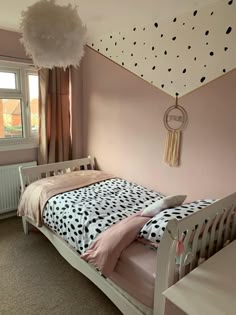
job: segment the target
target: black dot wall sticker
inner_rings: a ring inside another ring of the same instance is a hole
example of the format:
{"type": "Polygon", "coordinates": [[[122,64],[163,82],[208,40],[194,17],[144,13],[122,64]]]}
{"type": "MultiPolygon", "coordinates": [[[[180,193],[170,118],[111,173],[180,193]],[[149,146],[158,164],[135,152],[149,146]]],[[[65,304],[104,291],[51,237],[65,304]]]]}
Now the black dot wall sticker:
{"type": "Polygon", "coordinates": [[[113,60],[130,71],[174,97],[177,91],[181,96],[201,86],[234,69],[236,61],[236,43],[235,39],[236,21],[236,1],[229,0],[212,3],[203,7],[193,7],[191,11],[187,12],[180,16],[172,15],[174,16],[158,21],[157,18],[150,20],[146,19],[144,23],[124,25],[112,33],[99,34],[99,38],[91,38],[90,46],[98,52],[113,60]]]}

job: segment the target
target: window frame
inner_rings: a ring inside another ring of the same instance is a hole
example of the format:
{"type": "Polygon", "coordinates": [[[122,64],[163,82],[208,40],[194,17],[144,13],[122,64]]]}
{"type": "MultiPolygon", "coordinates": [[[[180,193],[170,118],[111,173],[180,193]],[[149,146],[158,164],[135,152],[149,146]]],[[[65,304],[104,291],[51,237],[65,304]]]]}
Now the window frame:
{"type": "Polygon", "coordinates": [[[0,60],[0,71],[2,72],[15,73],[16,77],[16,89],[6,89],[0,88],[0,98],[15,99],[20,99],[21,103],[21,107],[22,127],[23,131],[22,138],[12,138],[8,139],[0,138],[0,151],[17,150],[36,148],[38,147],[39,139],[38,134],[32,134],[31,131],[30,113],[29,98],[29,88],[28,75],[38,75],[38,71],[36,69],[33,65],[17,62],[8,62],[0,60]]]}

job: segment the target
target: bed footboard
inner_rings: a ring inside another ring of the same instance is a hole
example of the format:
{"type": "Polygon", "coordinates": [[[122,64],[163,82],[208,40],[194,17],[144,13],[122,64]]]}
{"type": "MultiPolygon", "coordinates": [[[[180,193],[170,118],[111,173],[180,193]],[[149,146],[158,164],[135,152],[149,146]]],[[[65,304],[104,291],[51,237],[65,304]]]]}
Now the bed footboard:
{"type": "Polygon", "coordinates": [[[155,284],[154,303],[154,315],[165,315],[165,298],[162,294],[165,290],[183,277],[200,264],[236,238],[236,193],[234,193],[181,220],[173,220],[169,221],[165,231],[157,253],[157,268],[155,284]],[[181,255],[177,258],[176,247],[178,240],[183,243],[184,249],[181,255]]]}

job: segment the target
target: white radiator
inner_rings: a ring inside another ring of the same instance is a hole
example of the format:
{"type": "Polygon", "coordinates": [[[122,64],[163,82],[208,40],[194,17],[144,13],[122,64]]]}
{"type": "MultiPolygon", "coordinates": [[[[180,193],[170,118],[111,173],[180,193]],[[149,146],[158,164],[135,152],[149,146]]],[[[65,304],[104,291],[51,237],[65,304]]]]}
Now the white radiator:
{"type": "Polygon", "coordinates": [[[0,166],[0,214],[12,211],[17,209],[20,195],[20,184],[19,169],[18,171],[19,166],[34,166],[38,164],[34,161],[30,162],[4,166],[0,166]]]}

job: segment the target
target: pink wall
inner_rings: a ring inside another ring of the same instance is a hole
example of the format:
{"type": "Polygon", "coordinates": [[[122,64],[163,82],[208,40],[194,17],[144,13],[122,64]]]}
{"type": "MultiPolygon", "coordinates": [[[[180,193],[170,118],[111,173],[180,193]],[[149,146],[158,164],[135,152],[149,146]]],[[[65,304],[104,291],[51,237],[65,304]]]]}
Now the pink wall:
{"type": "MultiPolygon", "coordinates": [[[[22,61],[27,62],[28,57],[26,56],[25,51],[23,46],[20,42],[21,35],[19,33],[0,29],[0,55],[10,56],[11,58],[8,59],[21,58],[25,59],[22,61]]],[[[5,61],[8,58],[4,58],[5,61]]],[[[1,59],[3,60],[2,56],[1,59]]]]}
{"type": "Polygon", "coordinates": [[[179,168],[171,168],[162,162],[166,131],[163,125],[163,116],[166,109],[174,103],[174,99],[151,85],[90,49],[87,49],[84,64],[84,154],[90,154],[95,156],[99,167],[104,170],[167,194],[183,193],[188,195],[188,200],[210,197],[219,198],[235,191],[235,180],[236,148],[235,142],[236,126],[235,122],[236,112],[236,71],[231,72],[181,98],[179,103],[186,108],[189,118],[189,123],[183,135],[182,163],[179,168]]]}
{"type": "MultiPolygon", "coordinates": [[[[20,34],[16,32],[8,31],[0,29],[0,55],[5,55],[13,57],[11,58],[3,58],[0,56],[0,60],[5,60],[9,59],[16,60],[19,58],[27,58],[24,52],[24,47],[20,44],[19,40],[20,38],[20,34]]],[[[22,162],[26,162],[34,160],[37,160],[37,149],[24,149],[26,150],[8,151],[0,151],[0,165],[13,164],[22,162]]],[[[19,59],[19,61],[24,61],[21,59],[19,59]]]]}

